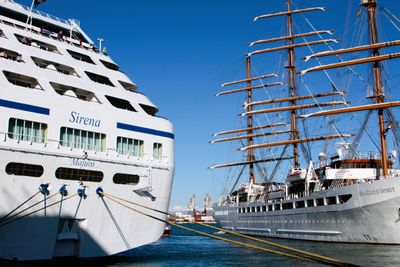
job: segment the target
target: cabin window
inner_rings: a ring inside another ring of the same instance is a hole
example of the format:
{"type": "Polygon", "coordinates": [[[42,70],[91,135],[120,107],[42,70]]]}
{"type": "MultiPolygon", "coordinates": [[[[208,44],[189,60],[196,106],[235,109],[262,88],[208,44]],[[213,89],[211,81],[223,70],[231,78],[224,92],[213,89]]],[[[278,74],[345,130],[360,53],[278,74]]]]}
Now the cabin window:
{"type": "Polygon", "coordinates": [[[348,194],[344,195],[340,195],[339,198],[339,204],[342,204],[347,202],[352,196],[352,194],[348,194]]]}
{"type": "Polygon", "coordinates": [[[314,207],[314,200],[312,199],[308,199],[307,202],[307,207],[314,207]]]}
{"type": "Polygon", "coordinates": [[[304,208],[305,206],[305,201],[296,201],[295,203],[295,207],[298,208],[304,208]]]}
{"type": "Polygon", "coordinates": [[[293,209],[293,203],[291,202],[287,203],[283,203],[282,206],[283,211],[284,210],[289,209],[293,209]]]}
{"type": "Polygon", "coordinates": [[[29,88],[43,90],[42,88],[36,79],[32,77],[12,72],[7,71],[3,71],[3,72],[7,79],[10,83],[19,86],[29,88]]]}
{"type": "Polygon", "coordinates": [[[328,205],[333,205],[337,204],[336,200],[336,196],[331,196],[333,197],[326,197],[326,201],[328,205]]]}
{"type": "Polygon", "coordinates": [[[255,212],[255,207],[251,207],[251,212],[255,213],[253,212],[255,212]]]}
{"type": "Polygon", "coordinates": [[[161,160],[162,158],[162,144],[158,143],[154,143],[153,146],[153,158],[156,159],[161,160]]]}
{"type": "Polygon", "coordinates": [[[281,210],[281,205],[279,204],[275,204],[274,206],[274,210],[281,210]]]}
{"type": "Polygon", "coordinates": [[[273,211],[273,205],[268,205],[268,211],[273,211]]]}
{"type": "Polygon", "coordinates": [[[81,100],[92,102],[100,103],[100,102],[97,98],[94,93],[86,90],[66,85],[60,84],[54,82],[50,82],[50,83],[53,88],[59,95],[77,98],[81,100]]]}
{"type": "Polygon", "coordinates": [[[31,58],[38,67],[50,70],[56,71],[63,74],[70,75],[79,76],[76,72],[74,68],[58,63],[50,61],[35,57],[32,56],[31,58]]]}
{"type": "Polygon", "coordinates": [[[116,173],[113,177],[113,182],[116,184],[133,185],[137,185],[139,182],[139,176],[137,175],[120,173],[116,173]]]}
{"type": "Polygon", "coordinates": [[[126,82],[119,80],[118,81],[121,85],[125,89],[129,91],[135,92],[137,90],[137,86],[134,84],[126,82]]]}
{"type": "Polygon", "coordinates": [[[12,162],[7,164],[6,169],[6,173],[9,175],[27,176],[32,177],[41,177],[43,174],[44,170],[43,166],[39,165],[30,164],[22,163],[12,162]]]}
{"type": "Polygon", "coordinates": [[[19,42],[25,45],[31,46],[34,47],[51,52],[60,54],[56,46],[31,38],[31,37],[22,36],[22,35],[15,34],[16,37],[19,42]]]}
{"type": "Polygon", "coordinates": [[[143,104],[139,104],[140,106],[148,115],[155,116],[158,111],[158,109],[156,107],[143,104]]]}
{"type": "Polygon", "coordinates": [[[67,51],[74,59],[78,60],[92,64],[95,64],[91,58],[87,55],[83,54],[67,49],[67,51]]]}
{"type": "Polygon", "coordinates": [[[130,102],[124,99],[122,99],[114,97],[107,95],[105,95],[105,96],[110,103],[115,107],[120,109],[127,110],[135,112],[137,111],[134,108],[130,103],[130,102]]]}
{"type": "Polygon", "coordinates": [[[57,179],[70,180],[80,181],[97,182],[101,182],[103,179],[103,172],[90,170],[69,168],[59,167],[56,171],[55,175],[57,179]]]}
{"type": "Polygon", "coordinates": [[[106,68],[117,71],[119,71],[119,66],[117,64],[102,60],[101,58],[100,61],[106,68]]]}
{"type": "Polygon", "coordinates": [[[129,138],[121,137],[117,137],[117,153],[123,155],[125,155],[143,157],[144,153],[144,141],[142,140],[133,139],[129,138]]]}
{"type": "MultiPolygon", "coordinates": [[[[19,53],[16,52],[12,50],[10,50],[3,48],[0,47],[0,58],[3,58],[15,61],[17,61],[17,60],[19,53]]],[[[21,55],[18,62],[24,62],[20,60],[23,58],[22,57],[21,55]]]]}
{"type": "Polygon", "coordinates": [[[316,199],[316,206],[324,206],[324,199],[323,198],[320,198],[316,199]]]}
{"type": "Polygon", "coordinates": [[[8,135],[9,138],[19,141],[25,141],[39,143],[45,143],[47,136],[47,124],[14,118],[10,118],[9,122],[8,135]]]}
{"type": "Polygon", "coordinates": [[[251,208],[249,207],[247,207],[247,213],[250,213],[251,212],[251,208]]]}
{"type": "Polygon", "coordinates": [[[93,81],[97,83],[103,84],[114,87],[114,84],[108,79],[110,78],[101,75],[86,71],[85,72],[89,78],[93,81]]]}
{"type": "Polygon", "coordinates": [[[89,131],[64,127],[61,127],[60,134],[60,145],[66,147],[96,151],[104,152],[106,149],[106,135],[102,133],[93,132],[89,131]]]}

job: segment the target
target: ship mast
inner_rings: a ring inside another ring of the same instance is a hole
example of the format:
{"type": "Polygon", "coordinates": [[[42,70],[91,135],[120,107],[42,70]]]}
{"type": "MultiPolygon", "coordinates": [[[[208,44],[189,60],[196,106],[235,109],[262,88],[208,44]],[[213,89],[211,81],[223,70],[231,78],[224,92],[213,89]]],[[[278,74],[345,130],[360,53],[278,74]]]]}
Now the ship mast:
{"type": "MultiPolygon", "coordinates": [[[[381,155],[382,165],[382,175],[387,177],[388,171],[387,148],[386,141],[385,124],[384,120],[383,109],[378,109],[379,132],[380,134],[381,155]]],[[[375,15],[376,7],[376,0],[362,0],[362,5],[367,7],[368,11],[368,17],[370,32],[370,41],[371,45],[378,43],[378,39],[377,32],[375,15]]],[[[384,94],[382,88],[382,78],[381,74],[380,61],[373,63],[373,68],[375,87],[375,95],[377,103],[385,103],[384,94]]],[[[378,48],[372,50],[373,57],[378,57],[380,54],[378,48]]]]}
{"type": "MultiPolygon", "coordinates": [[[[253,149],[249,149],[248,152],[247,157],[248,155],[248,161],[250,162],[249,167],[249,182],[250,184],[254,184],[255,180],[254,173],[254,164],[255,158],[253,149]]],[[[247,127],[249,130],[248,129],[247,133],[250,137],[248,138],[248,142],[249,146],[253,145],[253,137],[251,137],[253,134],[253,119],[251,114],[247,118],[247,127]]],[[[247,56],[246,59],[247,82],[247,86],[250,88],[252,87],[251,72],[251,61],[249,56],[247,56]]],[[[247,93],[247,103],[251,103],[252,101],[252,90],[248,90],[247,93]]],[[[247,112],[251,112],[253,108],[252,106],[248,106],[247,108],[247,112]]]]}
{"type": "MultiPolygon", "coordinates": [[[[294,52],[294,48],[290,47],[288,49],[288,66],[287,66],[289,74],[289,97],[296,97],[295,78],[295,65],[294,52]]],[[[288,12],[287,19],[287,23],[289,40],[289,46],[294,46],[293,33],[293,26],[291,14],[291,0],[287,1],[288,12]]],[[[296,109],[291,109],[291,140],[295,140],[298,139],[297,116],[296,109]]],[[[294,142],[293,147],[294,168],[299,168],[298,144],[294,142]]],[[[296,100],[290,101],[290,106],[296,106],[296,100]]]]}

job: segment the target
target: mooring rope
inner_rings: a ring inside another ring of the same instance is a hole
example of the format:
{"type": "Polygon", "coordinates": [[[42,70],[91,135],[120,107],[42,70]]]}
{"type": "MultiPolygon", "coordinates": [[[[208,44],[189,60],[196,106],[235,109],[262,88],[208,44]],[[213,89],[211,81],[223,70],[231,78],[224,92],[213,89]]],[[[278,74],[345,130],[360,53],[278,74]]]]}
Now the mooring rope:
{"type": "MultiPolygon", "coordinates": [[[[260,250],[265,252],[269,252],[275,254],[292,258],[300,260],[308,261],[312,261],[312,259],[307,258],[296,255],[270,249],[257,246],[225,238],[218,236],[213,235],[203,232],[188,228],[181,225],[170,222],[166,220],[161,219],[145,213],[131,207],[123,203],[117,199],[109,195],[99,191],[99,195],[102,195],[106,197],[112,201],[121,205],[129,209],[145,216],[156,220],[162,222],[169,224],[182,229],[202,235],[221,240],[227,242],[251,248],[260,250]]],[[[152,209],[156,212],[157,210],[152,209]]]]}
{"type": "Polygon", "coordinates": [[[22,203],[19,205],[14,209],[7,214],[1,218],[0,219],[0,223],[10,216],[13,213],[21,207],[32,199],[41,192],[39,191],[37,192],[22,203]]]}
{"type": "MultiPolygon", "coordinates": [[[[43,210],[47,208],[51,207],[69,199],[78,195],[77,193],[75,194],[70,196],[62,200],[57,201],[51,204],[36,210],[29,213],[25,214],[20,217],[18,217],[13,220],[10,219],[14,217],[17,215],[23,212],[23,211],[18,213],[18,214],[14,215],[4,222],[2,222],[0,223],[0,227],[3,227],[7,225],[15,222],[26,217],[43,210]]],[[[51,197],[54,196],[53,194],[51,197]]],[[[50,198],[49,196],[48,200],[50,198]]],[[[23,210],[25,211],[26,210],[28,209],[23,210]]],[[[44,201],[39,201],[42,202],[44,201]]]]}
{"type": "Polygon", "coordinates": [[[297,253],[303,255],[300,256],[283,252],[247,244],[242,242],[236,241],[213,235],[192,229],[158,218],[135,209],[121,202],[121,201],[147,209],[153,211],[166,215],[170,215],[169,213],[152,208],[136,203],[105,193],[102,191],[98,191],[99,196],[104,196],[117,203],[127,208],[139,213],[143,215],[154,219],[174,226],[189,231],[221,240],[232,243],[264,251],[298,259],[305,260],[310,260],[334,266],[358,266],[353,264],[348,263],[335,259],[317,254],[309,252],[268,241],[227,230],[213,226],[200,223],[196,223],[203,226],[204,226],[233,235],[254,241],[262,243],[282,249],[297,253]]]}
{"type": "MultiPolygon", "coordinates": [[[[39,201],[24,209],[16,213],[11,216],[9,216],[3,220],[0,221],[0,226],[5,222],[6,222],[17,216],[26,211],[36,206],[37,205],[38,205],[45,201],[47,199],[42,199],[44,200],[39,201]]],[[[57,194],[54,194],[47,198],[48,199],[49,199],[57,195],[59,193],[55,193],[57,194]]],[[[46,206],[43,208],[41,209],[46,209],[46,206]]]]}

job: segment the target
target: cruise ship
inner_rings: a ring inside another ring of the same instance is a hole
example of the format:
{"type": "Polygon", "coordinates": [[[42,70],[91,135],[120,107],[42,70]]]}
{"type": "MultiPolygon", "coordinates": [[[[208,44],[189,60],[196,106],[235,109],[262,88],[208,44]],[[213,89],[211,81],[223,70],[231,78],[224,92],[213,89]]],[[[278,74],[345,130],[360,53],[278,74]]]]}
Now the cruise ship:
{"type": "MultiPolygon", "coordinates": [[[[1,88],[0,107],[1,116],[0,137],[0,258],[19,261],[49,260],[64,257],[87,258],[107,256],[138,247],[159,240],[164,230],[164,223],[134,212],[103,197],[105,193],[151,208],[167,212],[174,173],[174,134],[171,122],[157,115],[159,110],[145,95],[138,91],[135,83],[131,81],[105,51],[101,51],[80,27],[79,21],[72,19],[64,20],[38,10],[45,1],[33,1],[30,8],[11,0],[0,0],[0,84],[1,88]]],[[[162,220],[166,220],[166,215],[157,215],[162,220]]]]}
{"type": "MultiPolygon", "coordinates": [[[[222,87],[233,86],[240,87],[220,92],[217,96],[243,93],[245,100],[241,117],[245,119],[240,128],[215,133],[213,143],[239,141],[239,151],[244,152],[242,161],[216,165],[209,168],[237,168],[229,173],[233,181],[214,207],[216,221],[225,229],[251,235],[279,238],[331,242],[382,244],[400,244],[400,172],[398,159],[399,137],[398,108],[400,104],[398,90],[389,81],[398,75],[398,67],[392,63],[400,58],[399,47],[399,19],[384,4],[392,1],[373,0],[347,1],[351,13],[343,17],[345,25],[343,42],[352,42],[352,47],[338,49],[334,46],[340,41],[327,36],[335,34],[331,29],[320,29],[309,20],[312,12],[320,23],[325,10],[327,15],[340,16],[323,7],[298,7],[300,1],[282,0],[285,6],[280,12],[261,15],[254,18],[257,23],[267,20],[271,26],[279,22],[284,24],[285,33],[278,35],[276,31],[271,32],[271,37],[252,42],[249,46],[265,46],[246,54],[246,76],[239,80],[222,84],[222,87]],[[262,56],[267,57],[264,69],[253,63],[262,61],[262,56]],[[274,69],[275,73],[256,73],[255,65],[259,70],[274,69]],[[387,21],[384,35],[378,32],[384,21],[383,16],[387,21]],[[302,31],[299,25],[305,26],[309,29],[302,31]],[[300,63],[298,57],[304,58],[305,63],[300,63]],[[350,84],[352,77],[357,81],[350,84]],[[265,79],[275,79],[272,83],[265,79]],[[355,32],[353,36],[344,35],[355,32]],[[358,21],[349,21],[350,17],[358,21]]],[[[338,26],[338,21],[329,27],[338,26]]]]}

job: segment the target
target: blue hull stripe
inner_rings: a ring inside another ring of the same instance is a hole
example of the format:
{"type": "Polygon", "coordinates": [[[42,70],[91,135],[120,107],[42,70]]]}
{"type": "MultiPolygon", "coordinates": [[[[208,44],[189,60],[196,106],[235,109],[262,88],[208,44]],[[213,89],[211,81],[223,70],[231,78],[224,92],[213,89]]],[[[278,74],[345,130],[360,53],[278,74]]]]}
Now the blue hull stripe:
{"type": "Polygon", "coordinates": [[[6,107],[8,108],[26,111],[30,112],[37,113],[45,115],[50,115],[50,110],[47,108],[45,108],[28,104],[17,102],[1,99],[0,100],[0,106],[6,107]]]}
{"type": "Polygon", "coordinates": [[[174,134],[172,133],[166,132],[148,128],[141,127],[133,125],[117,122],[117,128],[131,131],[144,133],[154,135],[165,137],[169,138],[174,139],[174,134]]]}

